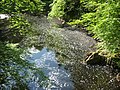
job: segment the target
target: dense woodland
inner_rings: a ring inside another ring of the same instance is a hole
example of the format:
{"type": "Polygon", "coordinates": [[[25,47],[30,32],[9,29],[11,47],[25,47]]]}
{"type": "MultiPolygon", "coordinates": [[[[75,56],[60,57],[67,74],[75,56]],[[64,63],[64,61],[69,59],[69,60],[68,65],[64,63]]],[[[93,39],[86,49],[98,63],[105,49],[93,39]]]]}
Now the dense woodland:
{"type": "MultiPolygon", "coordinates": [[[[29,23],[25,17],[25,15],[40,16],[47,16],[48,19],[51,19],[56,18],[60,20],[64,20],[66,22],[63,24],[69,24],[67,25],[79,27],[80,26],[85,27],[88,33],[92,34],[92,37],[97,40],[97,52],[101,55],[107,57],[107,60],[111,60],[111,58],[115,58],[113,59],[120,68],[120,0],[1,0],[0,3],[0,14],[6,14],[10,16],[9,20],[5,19],[0,19],[0,86],[5,83],[7,84],[5,85],[9,85],[11,80],[13,80],[17,82],[12,84],[14,85],[12,86],[25,86],[22,88],[27,88],[27,81],[26,77],[30,77],[27,72],[30,72],[25,70],[27,69],[31,70],[32,73],[37,73],[41,75],[42,74],[45,80],[46,78],[43,74],[38,68],[34,68],[34,65],[20,58],[20,54],[23,53],[25,48],[24,49],[19,47],[17,43],[19,43],[21,39],[25,37],[33,34],[33,30],[31,30],[31,23],[29,23]],[[19,74],[20,69],[26,75],[20,76],[19,74]]],[[[16,87],[12,87],[13,89],[16,87]]]]}

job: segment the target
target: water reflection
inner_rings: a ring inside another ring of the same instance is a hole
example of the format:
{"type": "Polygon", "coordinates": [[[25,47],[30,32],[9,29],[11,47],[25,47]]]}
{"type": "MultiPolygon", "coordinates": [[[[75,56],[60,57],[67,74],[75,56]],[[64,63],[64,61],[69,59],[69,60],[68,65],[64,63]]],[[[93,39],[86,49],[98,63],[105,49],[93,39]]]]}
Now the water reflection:
{"type": "Polygon", "coordinates": [[[59,66],[57,60],[56,62],[55,53],[51,51],[46,50],[48,49],[46,48],[44,48],[40,51],[36,49],[34,48],[36,47],[33,47],[27,50],[32,54],[30,54],[28,55],[27,58],[30,62],[34,62],[38,68],[39,67],[43,69],[42,70],[49,79],[48,81],[42,83],[45,83],[43,84],[47,83],[47,85],[43,85],[42,89],[41,87],[39,87],[38,83],[35,83],[38,81],[33,80],[33,82],[29,83],[30,90],[73,90],[73,85],[71,81],[70,80],[70,74],[65,70],[63,66],[59,66]]]}

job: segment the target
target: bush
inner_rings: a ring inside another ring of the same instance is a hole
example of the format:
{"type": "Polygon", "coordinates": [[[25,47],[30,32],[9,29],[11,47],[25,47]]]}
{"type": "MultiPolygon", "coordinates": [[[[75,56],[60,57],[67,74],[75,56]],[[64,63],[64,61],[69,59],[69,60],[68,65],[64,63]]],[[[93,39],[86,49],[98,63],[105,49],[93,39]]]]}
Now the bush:
{"type": "Polygon", "coordinates": [[[14,39],[13,38],[17,39],[16,41],[15,39],[15,43],[17,41],[21,41],[18,39],[22,39],[23,37],[24,36],[30,32],[30,25],[29,23],[25,18],[23,14],[41,15],[40,14],[42,13],[44,5],[45,5],[42,1],[38,0],[31,0],[33,1],[29,0],[4,0],[0,1],[0,13],[6,14],[10,16],[9,22],[9,26],[10,27],[6,26],[8,28],[2,28],[2,29],[1,33],[2,32],[1,36],[2,34],[2,39],[9,39],[9,41],[13,41],[14,43],[14,39]]]}
{"type": "Polygon", "coordinates": [[[79,11],[81,11],[80,6],[80,1],[78,0],[54,0],[52,4],[49,6],[51,6],[51,10],[49,14],[48,13],[49,18],[58,18],[63,19],[67,21],[72,20],[70,19],[75,19],[79,17],[81,12],[79,11]]]}
{"type": "Polygon", "coordinates": [[[114,0],[116,1],[110,0],[106,1],[108,2],[95,2],[99,4],[98,5],[95,9],[97,9],[93,12],[87,13],[82,16],[82,18],[81,22],[82,22],[84,26],[86,26],[88,30],[92,31],[93,34],[94,32],[94,38],[97,38],[101,40],[99,41],[101,41],[99,45],[100,49],[101,49],[109,53],[120,53],[120,34],[119,36],[120,32],[120,27],[119,29],[120,21],[120,17],[119,19],[120,12],[119,14],[120,10],[120,1],[114,0]]]}
{"type": "Polygon", "coordinates": [[[63,17],[65,13],[64,11],[66,2],[64,1],[66,0],[54,0],[52,4],[49,6],[52,6],[51,11],[48,15],[50,19],[51,18],[63,18],[63,17]]]}
{"type": "Polygon", "coordinates": [[[13,13],[26,13],[33,14],[37,14],[42,13],[40,12],[44,10],[43,9],[44,3],[43,3],[39,0],[31,0],[33,1],[29,0],[4,0],[0,1],[0,11],[1,9],[0,13],[12,14],[13,13]]]}
{"type": "Polygon", "coordinates": [[[24,36],[25,37],[27,35],[29,35],[32,31],[30,25],[30,23],[26,20],[24,16],[20,15],[15,14],[17,15],[13,16],[12,16],[8,19],[10,20],[0,20],[1,21],[0,28],[0,39],[3,41],[16,42],[20,42],[24,36]]]}

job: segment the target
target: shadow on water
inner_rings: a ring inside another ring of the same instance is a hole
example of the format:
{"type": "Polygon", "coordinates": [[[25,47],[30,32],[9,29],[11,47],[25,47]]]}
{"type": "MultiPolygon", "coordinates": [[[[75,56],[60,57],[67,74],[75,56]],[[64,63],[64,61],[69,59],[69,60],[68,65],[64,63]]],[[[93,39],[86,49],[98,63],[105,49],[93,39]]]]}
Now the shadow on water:
{"type": "MultiPolygon", "coordinates": [[[[41,67],[46,76],[48,76],[50,84],[49,82],[48,87],[40,88],[38,90],[46,89],[47,90],[120,90],[120,83],[115,80],[116,73],[113,73],[111,68],[108,66],[95,66],[85,65],[81,63],[79,63],[83,60],[87,53],[88,53],[95,50],[95,48],[93,47],[96,43],[94,39],[86,35],[85,33],[74,30],[70,30],[70,26],[68,30],[68,28],[59,28],[51,27],[51,23],[53,22],[47,20],[46,17],[41,18],[37,17],[33,17],[29,16],[31,17],[27,17],[32,24],[32,27],[35,32],[36,32],[34,36],[24,39],[22,43],[21,41],[21,45],[25,46],[29,46],[36,45],[34,46],[38,48],[43,50],[41,51],[37,50],[37,52],[32,52],[32,55],[28,57],[28,61],[29,60],[33,62],[34,61],[38,67],[41,67]],[[61,63],[63,63],[64,67],[63,66],[59,66],[58,62],[61,63]],[[48,51],[47,48],[50,49],[48,51]],[[48,47],[46,48],[43,47],[48,47]],[[52,89],[47,89],[50,88],[52,89]]],[[[30,84],[30,86],[31,90],[34,90],[32,84],[30,84]]]]}
{"type": "Polygon", "coordinates": [[[55,53],[51,51],[48,51],[47,48],[44,48],[40,51],[36,49],[34,48],[36,47],[33,47],[27,50],[31,53],[31,54],[27,56],[27,58],[26,59],[33,63],[35,63],[36,66],[40,68],[41,68],[45,75],[46,76],[47,76],[49,80],[47,81],[42,82],[43,84],[44,82],[43,87],[39,87],[36,82],[32,82],[32,84],[30,81],[29,86],[30,90],[73,90],[73,84],[71,80],[70,81],[70,76],[69,72],[67,72],[64,68],[64,66],[60,66],[56,60],[55,53]]]}

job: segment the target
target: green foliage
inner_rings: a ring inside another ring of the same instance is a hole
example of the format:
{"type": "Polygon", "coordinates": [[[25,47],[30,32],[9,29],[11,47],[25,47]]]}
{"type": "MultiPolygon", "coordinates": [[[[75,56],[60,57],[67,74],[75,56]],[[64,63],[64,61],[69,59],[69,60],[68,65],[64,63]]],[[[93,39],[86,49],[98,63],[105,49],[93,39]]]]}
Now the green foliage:
{"type": "Polygon", "coordinates": [[[39,0],[31,0],[33,1],[29,0],[3,0],[1,1],[0,2],[0,13],[12,14],[13,13],[26,13],[37,14],[41,13],[42,10],[43,12],[43,7],[44,3],[43,3],[39,0]]]}
{"type": "Polygon", "coordinates": [[[51,10],[49,14],[48,13],[49,18],[60,18],[68,21],[72,19],[78,18],[80,14],[80,1],[78,0],[54,0],[52,4],[49,6],[51,6],[51,10]]]}
{"type": "MultiPolygon", "coordinates": [[[[101,0],[81,0],[80,3],[82,7],[81,9],[85,12],[82,13],[86,14],[84,13],[95,12],[98,6],[102,3],[101,0]]],[[[103,0],[103,1],[104,1],[105,0],[103,0]]]]}
{"type": "Polygon", "coordinates": [[[2,41],[18,42],[24,37],[27,35],[29,35],[32,31],[30,25],[30,24],[25,18],[22,14],[17,15],[16,13],[15,15],[10,17],[9,20],[0,20],[1,21],[0,28],[0,32],[1,30],[0,35],[1,33],[0,38],[2,41]]]}
{"type": "Polygon", "coordinates": [[[65,13],[64,11],[66,2],[64,1],[66,0],[54,0],[52,4],[49,6],[52,6],[51,12],[49,14],[49,18],[54,18],[52,17],[57,18],[63,18],[63,17],[65,13]]]}
{"type": "MultiPolygon", "coordinates": [[[[100,39],[101,41],[100,45],[99,45],[101,49],[103,49],[108,52],[111,53],[120,53],[120,34],[119,36],[120,32],[120,27],[119,29],[120,23],[120,17],[119,19],[120,12],[119,14],[120,10],[120,1],[115,0],[117,1],[107,0],[109,1],[105,2],[100,3],[94,1],[96,0],[92,0],[96,3],[98,3],[98,6],[96,7],[94,12],[87,13],[82,16],[82,21],[84,26],[86,26],[88,30],[92,31],[94,33],[94,37],[100,39]]],[[[91,3],[93,7],[93,5],[95,3],[91,3]]]]}
{"type": "Polygon", "coordinates": [[[5,33],[2,33],[2,37],[4,38],[8,38],[10,37],[15,38],[13,37],[21,38],[27,34],[30,34],[27,32],[30,32],[30,25],[29,23],[25,18],[23,14],[27,14],[25,13],[29,14],[36,15],[42,14],[41,13],[43,10],[43,6],[46,4],[39,0],[31,0],[33,1],[29,0],[3,0],[1,1],[0,2],[0,13],[7,14],[10,16],[11,16],[9,20],[9,27],[7,26],[6,25],[7,29],[3,28],[2,27],[2,32],[3,32],[5,33]]]}
{"type": "Polygon", "coordinates": [[[45,78],[45,77],[41,70],[38,68],[33,64],[28,61],[21,58],[20,59],[20,55],[23,51],[22,49],[14,47],[17,46],[12,44],[11,45],[9,44],[7,45],[1,42],[0,43],[0,61],[1,59],[0,64],[0,89],[3,90],[7,89],[7,88],[11,89],[12,88],[19,87],[19,89],[20,89],[24,88],[22,89],[25,90],[25,88],[27,88],[28,81],[29,83],[30,81],[31,80],[33,76],[37,74],[39,78],[38,82],[40,82],[46,79],[45,78]]]}
{"type": "Polygon", "coordinates": [[[43,12],[43,6],[46,4],[39,0],[31,0],[33,1],[29,0],[3,0],[1,1],[0,2],[0,13],[3,13],[7,14],[11,16],[10,21],[10,27],[8,29],[10,30],[8,30],[8,34],[5,35],[10,35],[9,33],[12,33],[12,35],[17,36],[15,35],[21,36],[19,35],[24,35],[29,32],[29,23],[25,19],[22,14],[24,14],[24,13],[37,15],[41,14],[42,10],[43,12]]]}
{"type": "Polygon", "coordinates": [[[10,23],[9,27],[12,32],[13,32],[15,36],[19,34],[18,33],[21,35],[27,35],[25,34],[29,33],[30,27],[30,25],[26,19],[21,15],[22,16],[18,15],[20,16],[17,15],[10,18],[10,23]]]}
{"type": "Polygon", "coordinates": [[[45,3],[44,7],[44,11],[45,15],[49,15],[48,14],[50,11],[51,10],[50,5],[53,1],[54,0],[43,0],[44,4],[45,3]]]}
{"type": "Polygon", "coordinates": [[[77,19],[78,20],[73,20],[70,22],[67,23],[70,25],[81,25],[82,24],[81,20],[77,19]]]}

